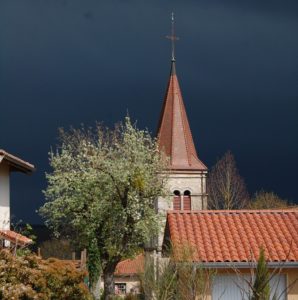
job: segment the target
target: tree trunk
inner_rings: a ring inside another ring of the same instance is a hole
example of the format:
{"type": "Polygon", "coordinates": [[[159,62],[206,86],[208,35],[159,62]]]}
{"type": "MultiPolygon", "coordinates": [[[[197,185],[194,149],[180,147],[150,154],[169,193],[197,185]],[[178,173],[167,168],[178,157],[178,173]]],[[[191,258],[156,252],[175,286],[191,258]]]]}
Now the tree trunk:
{"type": "Polygon", "coordinates": [[[90,288],[91,294],[93,295],[94,299],[101,299],[100,296],[101,296],[100,285],[101,279],[99,278],[97,282],[93,284],[90,288]]]}
{"type": "Polygon", "coordinates": [[[117,264],[117,263],[111,263],[106,266],[103,271],[104,285],[104,300],[111,300],[112,298],[115,294],[114,274],[117,264]]]}

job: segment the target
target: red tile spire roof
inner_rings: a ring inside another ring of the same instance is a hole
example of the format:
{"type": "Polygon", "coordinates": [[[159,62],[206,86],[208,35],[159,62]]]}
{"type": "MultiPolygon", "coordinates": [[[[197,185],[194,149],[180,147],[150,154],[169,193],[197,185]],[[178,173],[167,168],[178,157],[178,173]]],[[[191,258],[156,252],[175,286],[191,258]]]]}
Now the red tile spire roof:
{"type": "Polygon", "coordinates": [[[183,100],[176,73],[175,60],[172,59],[170,76],[164,101],[159,124],[158,129],[158,141],[160,149],[170,158],[170,169],[175,170],[191,170],[198,171],[207,170],[207,168],[199,159],[197,155],[190,128],[183,100]]]}

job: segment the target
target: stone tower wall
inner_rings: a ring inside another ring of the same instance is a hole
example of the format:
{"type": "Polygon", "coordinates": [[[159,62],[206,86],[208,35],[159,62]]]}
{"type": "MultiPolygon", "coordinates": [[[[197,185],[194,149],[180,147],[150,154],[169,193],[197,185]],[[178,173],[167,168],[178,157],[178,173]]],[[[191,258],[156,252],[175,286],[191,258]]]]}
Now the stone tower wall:
{"type": "Polygon", "coordinates": [[[185,191],[190,191],[191,199],[191,210],[199,210],[207,208],[207,203],[206,182],[207,170],[202,172],[184,173],[176,173],[170,174],[167,184],[168,195],[165,197],[159,197],[157,203],[157,209],[158,213],[162,216],[162,224],[157,244],[157,251],[160,252],[162,247],[163,240],[165,227],[166,223],[166,214],[168,210],[173,210],[173,203],[174,191],[178,190],[182,196],[185,191]]]}

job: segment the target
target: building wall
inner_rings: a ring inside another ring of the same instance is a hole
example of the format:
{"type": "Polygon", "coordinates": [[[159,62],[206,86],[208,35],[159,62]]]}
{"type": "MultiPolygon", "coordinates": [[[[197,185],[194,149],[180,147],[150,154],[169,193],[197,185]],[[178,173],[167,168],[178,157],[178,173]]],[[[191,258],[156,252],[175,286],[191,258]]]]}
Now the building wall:
{"type": "Polygon", "coordinates": [[[287,273],[287,280],[288,292],[288,296],[287,300],[297,300],[298,298],[298,269],[289,269],[285,272],[287,273]]]}
{"type": "Polygon", "coordinates": [[[171,174],[168,179],[167,188],[169,192],[167,199],[160,197],[159,200],[158,207],[160,212],[168,210],[173,208],[172,203],[172,199],[174,190],[178,190],[182,194],[187,190],[191,192],[192,206],[192,210],[198,210],[206,208],[206,176],[207,172],[201,173],[189,173],[171,174]]]}
{"type": "Polygon", "coordinates": [[[190,191],[191,197],[191,210],[197,210],[206,209],[207,207],[206,181],[207,172],[190,172],[186,173],[180,172],[182,173],[174,173],[170,174],[168,180],[167,185],[168,195],[165,197],[159,197],[157,202],[157,206],[158,212],[162,217],[162,224],[160,233],[158,239],[158,250],[160,253],[162,246],[165,226],[166,224],[166,214],[167,210],[173,210],[173,201],[174,191],[178,190],[182,196],[185,191],[190,191]]]}
{"type": "Polygon", "coordinates": [[[9,166],[3,162],[0,165],[0,229],[9,229],[10,227],[10,191],[9,170],[9,166]]]}
{"type": "Polygon", "coordinates": [[[126,283],[126,290],[128,295],[130,292],[134,294],[134,293],[137,294],[140,292],[140,282],[138,277],[137,276],[125,277],[127,276],[120,277],[116,276],[118,277],[115,277],[115,283],[126,283]]]}
{"type": "MultiPolygon", "coordinates": [[[[126,285],[126,293],[129,294],[130,292],[134,294],[136,294],[140,293],[140,281],[138,276],[137,275],[127,276],[120,276],[115,275],[114,280],[115,284],[118,283],[125,283],[126,285]]],[[[102,278],[101,279],[99,282],[98,290],[97,292],[97,296],[101,295],[100,294],[100,290],[103,290],[104,288],[104,282],[102,278]]]]}

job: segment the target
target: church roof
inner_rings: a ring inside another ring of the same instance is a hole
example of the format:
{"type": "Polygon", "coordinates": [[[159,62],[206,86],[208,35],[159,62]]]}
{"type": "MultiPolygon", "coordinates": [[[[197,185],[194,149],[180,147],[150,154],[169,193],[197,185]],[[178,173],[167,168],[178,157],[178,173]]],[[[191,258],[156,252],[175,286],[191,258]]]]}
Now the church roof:
{"type": "Polygon", "coordinates": [[[190,247],[192,252],[192,257],[193,261],[209,263],[236,263],[253,262],[258,259],[260,247],[264,249],[266,260],[271,263],[278,262],[298,262],[298,209],[275,210],[228,210],[214,211],[210,210],[196,211],[170,211],[167,215],[167,234],[173,246],[174,252],[180,258],[180,253],[184,251],[183,247],[190,247]]]}
{"type": "Polygon", "coordinates": [[[208,169],[200,160],[197,155],[190,128],[183,100],[176,72],[175,64],[175,60],[172,60],[170,77],[167,88],[158,128],[158,141],[160,149],[170,158],[170,169],[175,170],[186,170],[203,171],[208,169]]]}

